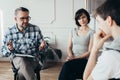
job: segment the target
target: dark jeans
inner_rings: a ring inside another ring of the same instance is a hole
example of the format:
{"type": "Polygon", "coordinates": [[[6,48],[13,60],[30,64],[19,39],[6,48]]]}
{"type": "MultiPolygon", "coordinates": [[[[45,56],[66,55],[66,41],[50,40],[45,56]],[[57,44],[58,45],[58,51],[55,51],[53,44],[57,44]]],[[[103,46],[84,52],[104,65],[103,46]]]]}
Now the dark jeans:
{"type": "Polygon", "coordinates": [[[59,76],[58,80],[72,80],[79,79],[83,79],[83,73],[88,60],[86,59],[76,59],[69,61],[65,62],[63,66],[59,75],[59,76]]]}

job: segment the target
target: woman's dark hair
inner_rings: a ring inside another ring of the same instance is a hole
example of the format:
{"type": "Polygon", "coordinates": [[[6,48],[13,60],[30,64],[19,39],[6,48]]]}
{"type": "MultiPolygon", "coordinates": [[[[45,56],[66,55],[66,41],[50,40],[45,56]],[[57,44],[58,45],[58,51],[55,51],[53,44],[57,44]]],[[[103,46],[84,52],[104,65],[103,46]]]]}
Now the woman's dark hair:
{"type": "Polygon", "coordinates": [[[78,21],[80,17],[80,15],[81,17],[83,13],[87,16],[88,22],[89,24],[90,20],[90,16],[88,12],[84,9],[82,8],[83,9],[79,9],[75,14],[75,22],[77,26],[81,26],[78,21]]]}

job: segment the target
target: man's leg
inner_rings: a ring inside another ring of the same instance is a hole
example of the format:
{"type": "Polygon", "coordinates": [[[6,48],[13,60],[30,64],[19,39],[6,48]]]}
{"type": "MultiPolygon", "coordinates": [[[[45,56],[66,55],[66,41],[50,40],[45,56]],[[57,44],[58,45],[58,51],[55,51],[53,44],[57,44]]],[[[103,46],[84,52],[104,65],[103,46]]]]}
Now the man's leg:
{"type": "Polygon", "coordinates": [[[23,75],[22,73],[18,72],[18,78],[16,79],[21,80],[26,80],[23,75]]]}
{"type": "MultiPolygon", "coordinates": [[[[13,59],[14,65],[15,63],[16,68],[20,68],[19,69],[18,73],[23,74],[23,76],[24,76],[26,80],[35,80],[35,74],[34,70],[38,64],[36,62],[35,64],[35,60],[34,62],[32,58],[30,58],[16,57],[13,59]]],[[[20,77],[22,77],[21,75],[20,77]]]]}

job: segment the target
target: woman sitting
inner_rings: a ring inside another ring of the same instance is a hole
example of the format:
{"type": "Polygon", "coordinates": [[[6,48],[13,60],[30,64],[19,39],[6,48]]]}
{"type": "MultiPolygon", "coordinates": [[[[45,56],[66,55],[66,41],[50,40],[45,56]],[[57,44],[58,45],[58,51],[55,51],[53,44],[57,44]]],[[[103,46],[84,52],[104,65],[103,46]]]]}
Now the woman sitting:
{"type": "Polygon", "coordinates": [[[80,9],[76,12],[75,16],[75,20],[76,24],[78,27],[71,30],[69,38],[68,49],[68,55],[66,61],[68,62],[65,62],[63,66],[59,75],[59,76],[58,80],[69,80],[82,79],[84,70],[87,62],[89,60],[87,60],[89,56],[91,50],[93,39],[93,33],[95,32],[88,27],[88,23],[90,22],[90,16],[88,12],[84,9],[80,9]]]}

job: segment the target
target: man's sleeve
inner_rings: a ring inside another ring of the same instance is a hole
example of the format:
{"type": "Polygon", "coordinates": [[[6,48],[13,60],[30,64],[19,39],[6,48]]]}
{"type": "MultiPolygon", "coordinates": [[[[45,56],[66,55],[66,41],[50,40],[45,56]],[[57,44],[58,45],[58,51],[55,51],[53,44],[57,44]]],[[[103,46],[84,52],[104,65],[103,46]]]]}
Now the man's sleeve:
{"type": "Polygon", "coordinates": [[[37,39],[38,43],[39,45],[43,40],[43,36],[41,31],[39,27],[38,28],[39,35],[38,33],[37,37],[38,41],[37,39]]]}
{"type": "Polygon", "coordinates": [[[7,47],[7,43],[9,40],[9,38],[7,34],[4,36],[4,37],[2,45],[1,52],[3,57],[8,57],[10,55],[10,51],[7,47]]]}

